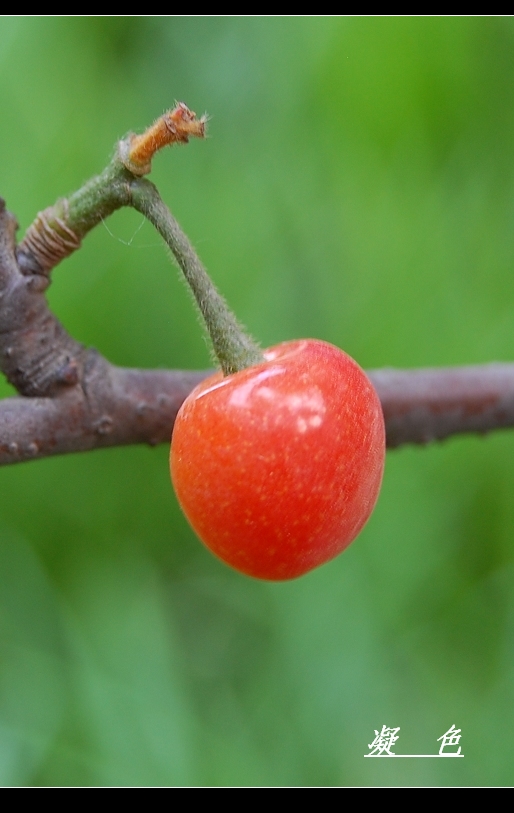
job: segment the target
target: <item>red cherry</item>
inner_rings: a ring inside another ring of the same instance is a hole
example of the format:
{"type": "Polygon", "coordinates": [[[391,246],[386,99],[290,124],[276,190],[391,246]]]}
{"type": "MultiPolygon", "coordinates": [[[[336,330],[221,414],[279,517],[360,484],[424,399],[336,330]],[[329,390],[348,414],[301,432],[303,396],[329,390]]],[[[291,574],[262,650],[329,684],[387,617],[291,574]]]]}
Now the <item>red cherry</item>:
{"type": "Polygon", "coordinates": [[[224,377],[220,371],[200,384],[184,402],[178,414],[173,432],[170,461],[172,479],[181,507],[201,540],[215,555],[239,571],[258,578],[277,580],[295,578],[334,558],[353,541],[370,516],[379,494],[385,458],[385,430],[380,401],[368,377],[352,358],[334,346],[318,340],[300,340],[281,344],[264,352],[264,362],[224,377]]]}

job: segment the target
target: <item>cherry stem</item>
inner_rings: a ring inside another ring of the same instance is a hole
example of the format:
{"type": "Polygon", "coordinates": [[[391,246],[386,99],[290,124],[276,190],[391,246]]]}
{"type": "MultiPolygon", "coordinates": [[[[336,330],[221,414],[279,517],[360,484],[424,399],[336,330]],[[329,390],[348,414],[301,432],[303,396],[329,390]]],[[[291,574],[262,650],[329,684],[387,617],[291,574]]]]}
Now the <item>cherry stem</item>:
{"type": "Polygon", "coordinates": [[[193,294],[208,331],[215,354],[225,375],[229,375],[256,364],[261,363],[264,359],[260,348],[245,332],[223,298],[219,293],[193,248],[189,240],[161,198],[155,186],[147,180],[141,179],[131,185],[132,206],[149,220],[161,235],[171,250],[180,267],[193,294]]]}
{"type": "Polygon", "coordinates": [[[186,143],[191,136],[204,137],[206,117],[199,118],[182,103],[178,103],[174,109],[166,113],[140,136],[129,135],[118,144],[117,152],[105,170],[70,196],[39,213],[17,248],[17,259],[22,273],[48,276],[57,263],[79,248],[83,237],[102,220],[123,206],[131,206],[144,215],[154,226],[164,239],[177,261],[192,292],[210,337],[215,355],[225,376],[264,361],[260,348],[245,332],[214,285],[186,236],[161,198],[155,186],[142,177],[151,171],[151,160],[155,152],[168,144],[186,143]]]}

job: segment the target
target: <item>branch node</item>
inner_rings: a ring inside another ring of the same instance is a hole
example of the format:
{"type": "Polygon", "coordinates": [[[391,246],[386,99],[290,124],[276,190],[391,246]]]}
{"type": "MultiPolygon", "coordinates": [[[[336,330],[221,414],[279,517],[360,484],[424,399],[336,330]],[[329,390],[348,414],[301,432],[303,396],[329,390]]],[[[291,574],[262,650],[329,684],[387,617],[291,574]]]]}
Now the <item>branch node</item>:
{"type": "Polygon", "coordinates": [[[108,435],[113,431],[114,423],[113,419],[107,415],[102,415],[98,420],[94,422],[93,427],[95,431],[99,435],[108,435]]]}
{"type": "Polygon", "coordinates": [[[71,359],[57,370],[55,376],[56,383],[60,383],[66,386],[74,386],[79,382],[80,374],[79,365],[75,359],[71,359]]]}
{"type": "Polygon", "coordinates": [[[81,237],[67,224],[68,202],[64,199],[38,213],[37,217],[29,227],[19,248],[18,257],[20,264],[20,268],[24,274],[31,274],[48,275],[53,268],[81,246],[81,237]]]}
{"type": "Polygon", "coordinates": [[[43,275],[39,273],[28,272],[26,265],[25,267],[21,269],[22,273],[26,274],[31,273],[31,276],[28,276],[26,284],[27,289],[34,293],[42,293],[50,286],[50,281],[48,277],[43,275]]]}

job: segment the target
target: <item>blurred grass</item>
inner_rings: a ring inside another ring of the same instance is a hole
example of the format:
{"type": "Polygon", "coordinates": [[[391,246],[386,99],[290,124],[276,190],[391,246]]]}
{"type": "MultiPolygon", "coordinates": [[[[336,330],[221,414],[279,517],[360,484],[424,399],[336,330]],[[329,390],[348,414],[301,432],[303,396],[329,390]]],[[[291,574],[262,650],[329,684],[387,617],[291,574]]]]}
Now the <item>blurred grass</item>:
{"type": "MultiPolygon", "coordinates": [[[[167,449],[126,448],[55,459],[0,470],[0,781],[4,784],[496,785],[513,783],[513,640],[514,434],[501,433],[390,453],[380,503],[361,537],[341,558],[297,581],[280,585],[254,582],[228,570],[202,549],[179,512],[167,475],[167,449]],[[363,762],[368,744],[383,724],[401,727],[398,753],[431,753],[452,723],[461,728],[464,761],[363,762]]],[[[4,17],[0,19],[0,192],[24,229],[37,211],[103,168],[117,138],[150,122],[177,98],[211,116],[210,139],[157,157],[152,176],[240,318],[265,345],[296,336],[314,335],[344,347],[365,367],[462,364],[511,359],[514,342],[514,22],[509,18],[217,18],[4,17]]],[[[88,238],[82,251],[57,269],[49,296],[52,307],[75,337],[97,347],[116,363],[134,366],[204,367],[209,356],[188,295],[157,236],[132,212],[121,212],[88,238]]]]}

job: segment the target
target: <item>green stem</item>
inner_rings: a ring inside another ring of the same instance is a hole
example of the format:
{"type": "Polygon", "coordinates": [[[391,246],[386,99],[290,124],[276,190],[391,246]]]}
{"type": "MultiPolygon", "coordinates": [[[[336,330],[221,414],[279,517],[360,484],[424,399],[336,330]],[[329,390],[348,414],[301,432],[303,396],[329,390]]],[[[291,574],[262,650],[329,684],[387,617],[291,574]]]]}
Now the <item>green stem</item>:
{"type": "Polygon", "coordinates": [[[147,180],[139,179],[131,184],[132,206],[141,213],[152,223],[168,245],[176,259],[191,289],[208,331],[215,352],[224,374],[228,375],[263,361],[263,355],[257,344],[247,336],[224,300],[217,290],[195,252],[187,237],[162,200],[155,186],[147,180]]]}
{"type": "Polygon", "coordinates": [[[38,268],[48,274],[55,264],[78,248],[83,237],[101,221],[123,206],[131,206],[144,215],[154,226],[164,239],[174,255],[191,289],[210,336],[215,354],[225,376],[264,361],[260,348],[245,332],[212,282],[186,236],[162,200],[155,186],[148,181],[132,173],[122,161],[119,151],[102,173],[92,179],[68,198],[60,200],[37,218],[18,247],[18,260],[24,273],[31,273],[38,268]],[[62,249],[57,238],[69,236],[68,229],[75,238],[62,249]],[[40,246],[40,234],[47,235],[49,231],[53,236],[49,249],[47,244],[40,246]],[[56,253],[53,248],[57,239],[58,245],[56,253]]]}
{"type": "Polygon", "coordinates": [[[130,192],[130,185],[134,177],[125,167],[116,155],[101,174],[93,178],[68,198],[65,202],[65,212],[63,207],[62,212],[66,217],[67,225],[82,238],[97,225],[119,208],[131,205],[130,192]]]}

